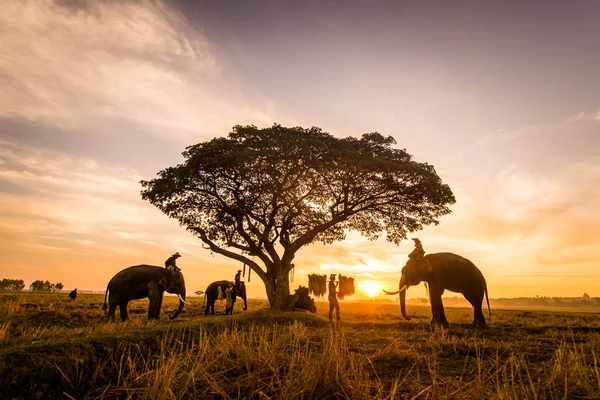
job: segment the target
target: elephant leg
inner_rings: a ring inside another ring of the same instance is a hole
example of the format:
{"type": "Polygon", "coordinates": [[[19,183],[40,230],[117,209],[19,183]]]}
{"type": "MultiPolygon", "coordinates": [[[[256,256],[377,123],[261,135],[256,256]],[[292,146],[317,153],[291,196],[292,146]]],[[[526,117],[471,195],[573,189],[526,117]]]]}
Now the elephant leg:
{"type": "Polygon", "coordinates": [[[116,309],[118,305],[119,304],[115,302],[113,303],[109,303],[109,308],[108,312],[107,317],[109,320],[114,320],[115,318],[116,309]]]}
{"type": "Polygon", "coordinates": [[[162,296],[158,296],[158,297],[154,296],[156,297],[150,299],[150,302],[148,310],[148,319],[159,319],[160,309],[162,302],[162,296]]]}
{"type": "Polygon", "coordinates": [[[445,315],[442,299],[441,297],[444,291],[443,289],[437,289],[430,286],[430,299],[432,311],[432,319],[430,323],[432,325],[438,324],[446,327],[449,325],[445,315]]]}
{"type": "Polygon", "coordinates": [[[123,301],[119,303],[120,312],[120,316],[122,321],[126,321],[128,318],[128,314],[127,309],[128,301],[123,301]]]}
{"type": "Polygon", "coordinates": [[[478,294],[466,293],[465,298],[470,302],[474,309],[474,319],[472,323],[475,327],[482,328],[486,328],[486,321],[482,309],[483,293],[478,294]]]}
{"type": "Polygon", "coordinates": [[[158,320],[160,316],[160,313],[162,305],[163,300],[163,296],[161,295],[158,301],[158,304],[157,304],[154,316],[154,318],[158,320]]]}
{"type": "Polygon", "coordinates": [[[163,293],[157,285],[149,284],[149,291],[148,295],[149,301],[148,315],[148,319],[159,319],[160,309],[163,298],[163,293]]]}
{"type": "Polygon", "coordinates": [[[215,300],[211,300],[210,297],[208,300],[207,298],[207,303],[204,315],[209,315],[211,312],[213,316],[214,314],[214,306],[215,300]]]}

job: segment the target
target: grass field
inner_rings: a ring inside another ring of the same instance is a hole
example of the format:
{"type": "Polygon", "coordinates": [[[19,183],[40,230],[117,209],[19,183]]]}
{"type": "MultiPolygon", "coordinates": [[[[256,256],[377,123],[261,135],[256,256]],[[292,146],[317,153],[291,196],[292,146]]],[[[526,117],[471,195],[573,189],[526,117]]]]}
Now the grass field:
{"type": "MultiPolygon", "coordinates": [[[[165,315],[176,308],[177,298],[167,297],[163,305],[163,320],[150,322],[146,320],[146,299],[131,303],[129,322],[107,322],[101,309],[103,295],[80,295],[75,303],[68,302],[65,294],[20,294],[0,294],[0,398],[122,398],[175,399],[190,398],[323,399],[448,398],[543,399],[600,398],[600,314],[588,313],[512,310],[494,310],[487,330],[475,330],[469,326],[473,312],[467,308],[447,309],[450,329],[429,329],[429,307],[408,306],[412,321],[401,321],[397,304],[341,302],[342,322],[332,325],[325,317],[329,303],[318,302],[319,314],[270,312],[265,301],[251,300],[245,313],[238,302],[233,316],[201,316],[202,298],[192,298],[178,319],[171,321],[165,315]]],[[[224,305],[217,303],[217,312],[221,314],[224,305]]]]}

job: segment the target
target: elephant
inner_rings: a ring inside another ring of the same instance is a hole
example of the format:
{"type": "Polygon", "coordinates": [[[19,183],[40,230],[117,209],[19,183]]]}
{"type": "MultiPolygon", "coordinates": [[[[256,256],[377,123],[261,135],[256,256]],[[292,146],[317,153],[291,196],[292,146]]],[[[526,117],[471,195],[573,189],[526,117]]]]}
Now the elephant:
{"type": "MultiPolygon", "coordinates": [[[[218,295],[218,288],[219,286],[224,294],[230,282],[231,281],[223,280],[220,281],[212,282],[207,288],[205,292],[205,296],[204,300],[206,304],[205,309],[204,315],[209,315],[209,310],[213,316],[214,314],[214,304],[217,299],[218,295]]],[[[232,295],[233,302],[235,305],[236,297],[242,298],[244,302],[244,310],[247,310],[247,300],[245,283],[241,281],[238,289],[234,284],[232,295]]],[[[225,310],[228,311],[233,311],[231,310],[225,310]]]]}
{"type": "Polygon", "coordinates": [[[169,269],[157,266],[147,265],[136,265],[124,269],[116,274],[108,283],[105,295],[103,310],[107,309],[107,294],[109,303],[108,314],[108,319],[114,319],[117,306],[120,306],[120,316],[123,321],[128,319],[127,305],[130,300],[145,298],[149,298],[148,319],[159,319],[160,310],[164,291],[177,294],[180,301],[179,306],[169,319],[177,318],[186,303],[186,293],[184,277],[178,269],[169,269]]]}
{"type": "Polygon", "coordinates": [[[411,320],[406,312],[405,298],[408,286],[417,285],[424,280],[429,286],[429,294],[432,311],[431,325],[439,324],[445,327],[448,326],[441,297],[445,290],[460,293],[470,302],[474,309],[474,316],[473,325],[484,328],[487,324],[482,309],[482,304],[484,293],[487,301],[489,315],[491,316],[486,280],[480,270],[468,259],[452,253],[446,252],[425,255],[423,259],[409,259],[403,268],[398,291],[394,292],[383,291],[389,295],[400,294],[400,306],[402,315],[407,320],[411,320]]]}

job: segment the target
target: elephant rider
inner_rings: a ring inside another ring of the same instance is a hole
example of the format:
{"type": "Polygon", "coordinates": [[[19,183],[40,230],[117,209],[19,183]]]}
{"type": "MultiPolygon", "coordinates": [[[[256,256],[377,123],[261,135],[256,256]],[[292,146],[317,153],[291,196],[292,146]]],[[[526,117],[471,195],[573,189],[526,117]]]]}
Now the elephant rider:
{"type": "Polygon", "coordinates": [[[240,291],[241,289],[241,270],[238,270],[236,274],[234,279],[235,281],[235,285],[236,291],[240,291]]]}
{"type": "Polygon", "coordinates": [[[165,261],[165,268],[170,271],[171,271],[175,270],[180,271],[180,267],[177,267],[176,262],[177,258],[181,257],[181,255],[177,252],[170,257],[165,261]]]}
{"type": "Polygon", "coordinates": [[[416,238],[412,238],[413,242],[414,240],[415,247],[408,257],[411,259],[421,260],[424,258],[425,252],[421,243],[420,239],[416,238]]]}
{"type": "Polygon", "coordinates": [[[328,299],[330,304],[329,313],[329,320],[332,320],[333,313],[334,307],[336,311],[336,318],[339,322],[340,318],[340,310],[339,303],[337,297],[337,289],[338,283],[335,282],[335,274],[330,274],[330,280],[328,288],[328,299]]]}
{"type": "Polygon", "coordinates": [[[425,258],[424,260],[425,252],[423,248],[422,243],[419,238],[412,238],[413,242],[414,240],[415,247],[412,252],[408,255],[409,259],[412,259],[425,262],[427,265],[427,271],[431,273],[432,269],[431,264],[425,258]]]}

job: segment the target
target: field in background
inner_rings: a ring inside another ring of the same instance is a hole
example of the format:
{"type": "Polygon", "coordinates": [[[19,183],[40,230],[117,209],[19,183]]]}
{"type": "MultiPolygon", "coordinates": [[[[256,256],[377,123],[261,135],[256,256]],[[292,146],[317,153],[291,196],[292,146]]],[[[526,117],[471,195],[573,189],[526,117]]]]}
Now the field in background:
{"type": "MultiPolygon", "coordinates": [[[[177,307],[177,298],[166,296],[161,321],[146,322],[147,300],[131,302],[129,322],[106,322],[102,295],[80,295],[75,303],[68,302],[65,294],[0,294],[0,385],[3,389],[1,397],[46,398],[316,398],[320,399],[337,398],[536,398],[600,398],[600,314],[586,313],[493,309],[487,330],[476,330],[470,327],[473,312],[466,308],[447,308],[447,316],[452,326],[446,330],[429,328],[430,311],[427,306],[408,305],[411,321],[402,320],[396,303],[341,303],[342,322],[334,326],[325,318],[329,303],[318,302],[319,315],[270,312],[265,301],[250,300],[248,312],[243,312],[238,301],[234,316],[203,317],[201,308],[202,297],[192,297],[178,320],[170,321],[166,315],[177,307]]],[[[217,312],[222,313],[224,303],[217,303],[217,312]]]]}

